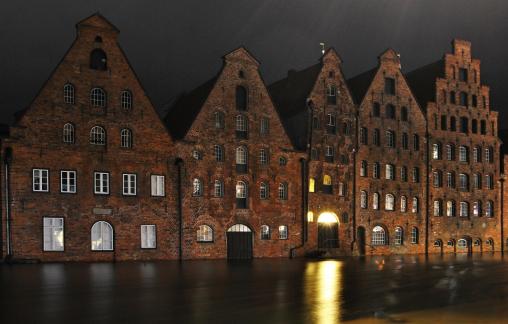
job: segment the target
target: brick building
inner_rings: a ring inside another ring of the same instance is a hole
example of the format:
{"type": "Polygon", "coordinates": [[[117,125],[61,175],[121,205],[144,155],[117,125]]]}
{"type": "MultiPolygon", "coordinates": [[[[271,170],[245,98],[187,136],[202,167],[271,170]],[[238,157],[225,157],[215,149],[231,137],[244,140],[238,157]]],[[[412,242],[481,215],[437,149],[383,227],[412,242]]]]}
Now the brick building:
{"type": "Polygon", "coordinates": [[[342,72],[342,61],[334,49],[327,50],[316,64],[299,71],[289,71],[287,76],[267,88],[259,72],[259,63],[243,46],[225,55],[221,70],[211,79],[177,99],[163,121],[156,112],[117,41],[119,30],[98,13],[77,23],[77,38],[28,108],[21,112],[12,126],[0,129],[2,217],[0,242],[3,257],[49,261],[92,261],[220,258],[283,257],[327,252],[331,255],[476,252],[502,250],[508,228],[503,218],[506,202],[497,125],[497,113],[490,108],[488,87],[480,83],[480,61],[471,57],[471,43],[454,39],[452,52],[440,60],[404,75],[401,71],[400,56],[390,48],[381,55],[377,67],[347,80],[342,72]]]}

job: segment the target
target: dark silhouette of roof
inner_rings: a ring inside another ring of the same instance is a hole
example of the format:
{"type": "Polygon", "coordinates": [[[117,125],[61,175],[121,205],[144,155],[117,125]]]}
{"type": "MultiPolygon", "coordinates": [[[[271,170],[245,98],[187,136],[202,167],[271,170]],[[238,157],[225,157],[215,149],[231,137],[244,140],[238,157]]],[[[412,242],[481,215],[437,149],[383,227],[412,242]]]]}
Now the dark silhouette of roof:
{"type": "Polygon", "coordinates": [[[346,81],[348,85],[356,104],[360,105],[362,101],[374,78],[376,74],[379,67],[376,67],[351,78],[346,81]]]}
{"type": "Polygon", "coordinates": [[[419,103],[422,110],[426,112],[427,102],[436,102],[436,79],[444,77],[444,63],[442,59],[435,62],[431,63],[407,73],[405,75],[409,85],[419,103]]]}
{"type": "Polygon", "coordinates": [[[169,110],[164,120],[165,123],[173,138],[177,139],[181,139],[185,136],[201,109],[214,86],[217,79],[217,75],[188,93],[185,93],[180,96],[169,110]]]}

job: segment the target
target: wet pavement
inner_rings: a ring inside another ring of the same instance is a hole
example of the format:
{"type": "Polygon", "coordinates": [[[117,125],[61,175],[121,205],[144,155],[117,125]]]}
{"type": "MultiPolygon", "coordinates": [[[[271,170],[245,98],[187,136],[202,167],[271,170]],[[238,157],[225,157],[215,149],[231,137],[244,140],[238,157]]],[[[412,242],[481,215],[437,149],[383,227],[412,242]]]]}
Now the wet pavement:
{"type": "Polygon", "coordinates": [[[241,323],[337,323],[342,321],[365,322],[470,323],[508,322],[508,256],[484,254],[470,256],[464,255],[432,256],[427,259],[423,256],[372,257],[322,261],[275,259],[256,260],[249,262],[203,261],[137,263],[80,263],[24,265],[0,265],[0,323],[241,323]]]}

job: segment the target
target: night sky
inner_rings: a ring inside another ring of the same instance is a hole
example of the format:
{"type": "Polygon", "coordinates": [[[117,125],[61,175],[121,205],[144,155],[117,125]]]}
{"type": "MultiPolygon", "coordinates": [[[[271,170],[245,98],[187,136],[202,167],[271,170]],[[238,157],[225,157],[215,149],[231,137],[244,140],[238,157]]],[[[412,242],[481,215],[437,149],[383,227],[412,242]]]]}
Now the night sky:
{"type": "Polygon", "coordinates": [[[98,10],[121,30],[120,43],[161,115],[174,97],[212,77],[221,66],[221,56],[241,45],[245,45],[261,63],[261,72],[266,82],[270,83],[284,77],[289,69],[300,69],[317,62],[320,55],[320,41],[337,49],[344,62],[344,72],[348,78],[375,66],[379,54],[390,46],[401,54],[403,70],[408,71],[441,58],[444,53],[450,51],[450,40],[455,37],[470,40],[473,44],[473,56],[482,60],[482,82],[491,86],[492,106],[501,113],[500,128],[508,128],[508,92],[504,84],[508,79],[508,0],[502,0],[234,0],[154,0],[82,1],[18,1],[2,1],[0,8],[0,123],[12,122],[12,113],[28,105],[75,38],[75,23],[98,10]]]}

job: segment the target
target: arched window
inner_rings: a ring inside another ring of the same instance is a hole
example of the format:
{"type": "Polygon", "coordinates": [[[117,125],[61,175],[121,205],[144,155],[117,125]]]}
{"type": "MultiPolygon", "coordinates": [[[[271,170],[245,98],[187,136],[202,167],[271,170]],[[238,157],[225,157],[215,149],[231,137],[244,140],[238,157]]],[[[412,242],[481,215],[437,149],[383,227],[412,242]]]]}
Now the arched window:
{"type": "Polygon", "coordinates": [[[455,247],[455,240],[453,239],[451,239],[447,241],[447,246],[453,247],[454,245],[455,247]]]}
{"type": "Polygon", "coordinates": [[[198,178],[194,178],[192,183],[193,185],[193,187],[192,196],[197,197],[198,197],[202,196],[203,192],[203,188],[202,181],[198,178]]]}
{"type": "Polygon", "coordinates": [[[439,199],[435,199],[433,203],[433,215],[436,216],[442,216],[442,201],[439,199]]]}
{"type": "Polygon", "coordinates": [[[366,209],[368,206],[368,196],[367,192],[362,190],[361,192],[360,199],[360,206],[362,209],[366,209]]]}
{"type": "Polygon", "coordinates": [[[467,117],[461,117],[460,120],[460,131],[463,133],[467,134],[469,131],[469,121],[467,117]]]}
{"type": "Polygon", "coordinates": [[[412,202],[412,213],[418,213],[419,209],[419,201],[417,197],[413,197],[412,202]]]}
{"type": "Polygon", "coordinates": [[[460,175],[459,173],[459,178],[460,190],[463,191],[468,191],[469,189],[469,176],[466,174],[461,173],[460,175]]]}
{"type": "Polygon", "coordinates": [[[473,149],[473,161],[476,163],[478,163],[482,161],[482,150],[481,146],[475,146],[473,149]]]}
{"type": "Polygon", "coordinates": [[[267,225],[263,225],[261,226],[260,235],[261,236],[260,239],[263,240],[269,240],[270,238],[270,227],[267,225]]]}
{"type": "Polygon", "coordinates": [[[261,182],[260,185],[260,189],[259,187],[260,193],[260,199],[264,200],[269,198],[269,185],[265,182],[261,182]]]}
{"type": "Polygon", "coordinates": [[[395,169],[394,165],[390,164],[386,164],[385,169],[385,179],[390,180],[394,180],[395,178],[395,169]]]}
{"type": "Polygon", "coordinates": [[[372,231],[372,245],[376,246],[385,245],[386,243],[386,239],[385,230],[380,226],[375,226],[372,231]]]}
{"type": "Polygon", "coordinates": [[[373,204],[372,206],[374,210],[379,210],[379,193],[375,192],[374,194],[373,192],[373,204]]]}
{"type": "Polygon", "coordinates": [[[401,120],[404,121],[408,121],[408,108],[404,106],[401,109],[401,120]]]}
{"type": "Polygon", "coordinates": [[[373,105],[373,116],[376,117],[380,117],[380,104],[378,102],[374,102],[373,105]]]}
{"type": "Polygon", "coordinates": [[[456,201],[450,200],[446,202],[446,215],[449,217],[455,217],[456,213],[456,209],[455,202],[456,201]]]}
{"type": "Polygon", "coordinates": [[[330,104],[335,105],[337,102],[337,89],[335,85],[331,85],[330,83],[327,88],[327,103],[330,104]]]}
{"type": "Polygon", "coordinates": [[[361,127],[360,130],[360,144],[367,145],[368,143],[368,131],[366,127],[361,127]]]}
{"type": "Polygon", "coordinates": [[[263,135],[268,135],[270,130],[269,121],[268,117],[261,117],[260,124],[260,134],[263,135]]]}
{"type": "Polygon", "coordinates": [[[242,139],[247,139],[248,137],[248,120],[246,116],[242,114],[236,116],[236,134],[237,138],[242,139]]]}
{"type": "Polygon", "coordinates": [[[380,175],[380,164],[379,162],[375,162],[373,166],[373,178],[378,179],[379,179],[380,175]]]}
{"type": "Polygon", "coordinates": [[[132,132],[130,129],[122,129],[121,132],[121,147],[124,148],[131,148],[133,143],[132,132]]]}
{"type": "Polygon", "coordinates": [[[434,187],[442,187],[442,171],[438,170],[434,170],[433,173],[433,183],[434,187]]]}
{"type": "Polygon", "coordinates": [[[329,194],[333,193],[332,192],[332,179],[330,175],[326,174],[323,177],[323,192],[329,194]]]}
{"type": "Polygon", "coordinates": [[[435,160],[440,160],[441,158],[441,144],[439,143],[434,143],[432,147],[432,158],[435,160]]]}
{"type": "Polygon", "coordinates": [[[386,107],[386,115],[385,113],[386,118],[391,119],[395,119],[396,117],[395,106],[391,104],[388,104],[386,107]]]}
{"type": "Polygon", "coordinates": [[[403,229],[401,227],[397,227],[395,228],[394,243],[396,245],[402,245],[403,243],[403,229]]]}
{"type": "Polygon", "coordinates": [[[248,188],[246,183],[242,181],[238,181],[236,185],[236,207],[240,209],[244,209],[247,208],[248,188]]]}
{"type": "Polygon", "coordinates": [[[395,209],[395,198],[393,194],[386,194],[385,199],[385,210],[392,211],[395,209]]]}
{"type": "Polygon", "coordinates": [[[452,172],[447,172],[447,187],[450,188],[455,188],[455,172],[451,171],[452,172]]]}
{"type": "Polygon", "coordinates": [[[493,148],[491,147],[489,147],[485,149],[485,161],[489,163],[492,163],[493,161],[493,148]]]}
{"type": "Polygon", "coordinates": [[[214,197],[221,198],[219,197],[223,197],[224,193],[224,185],[222,181],[220,180],[215,180],[214,183],[214,197]]]}
{"type": "Polygon", "coordinates": [[[419,240],[419,232],[417,227],[412,227],[411,234],[411,243],[414,244],[418,244],[419,240]]]}
{"type": "Polygon", "coordinates": [[[478,123],[476,119],[472,119],[471,130],[473,134],[476,134],[478,131],[478,123]]]}
{"type": "Polygon", "coordinates": [[[240,146],[236,148],[236,168],[237,172],[241,172],[243,173],[247,172],[248,152],[246,147],[244,146],[240,146]]]}
{"type": "Polygon", "coordinates": [[[287,183],[283,182],[279,184],[278,190],[278,194],[279,200],[287,200],[288,198],[288,187],[287,183]]]}
{"type": "Polygon", "coordinates": [[[216,111],[215,113],[214,111],[214,128],[217,129],[224,129],[225,125],[225,117],[224,113],[220,111],[216,111]]]}
{"type": "Polygon", "coordinates": [[[105,145],[106,143],[106,134],[105,129],[99,126],[95,126],[91,129],[90,134],[90,144],[97,145],[105,145]]]}
{"type": "Polygon", "coordinates": [[[446,151],[447,159],[448,161],[452,161],[455,160],[455,146],[452,144],[447,144],[446,147],[446,151]]]}
{"type": "Polygon", "coordinates": [[[459,216],[464,217],[468,217],[469,215],[469,203],[467,202],[461,201],[460,204],[459,216]]]}
{"type": "Polygon", "coordinates": [[[222,145],[216,145],[218,144],[214,145],[214,153],[215,161],[218,162],[223,162],[224,160],[224,149],[222,145]]]}
{"type": "Polygon", "coordinates": [[[466,92],[460,92],[460,105],[463,106],[468,106],[468,96],[466,92]]]}
{"type": "Polygon", "coordinates": [[[90,53],[90,68],[96,70],[107,70],[107,58],[105,53],[103,50],[96,48],[90,53]]]}
{"type": "Polygon", "coordinates": [[[67,104],[74,104],[75,102],[75,89],[73,85],[69,83],[68,83],[64,85],[63,92],[64,102],[67,104]]]}
{"type": "Polygon", "coordinates": [[[433,244],[434,247],[442,247],[442,240],[438,239],[439,240],[435,240],[433,244]]]}
{"type": "Polygon", "coordinates": [[[414,167],[413,170],[412,179],[414,183],[419,183],[420,177],[419,178],[420,172],[419,174],[419,169],[418,167],[414,167]]]}
{"type": "Polygon", "coordinates": [[[482,216],[482,202],[480,201],[474,201],[473,204],[473,216],[480,217],[478,216],[482,216]]]}
{"type": "Polygon", "coordinates": [[[400,211],[402,212],[406,212],[407,210],[407,197],[405,196],[401,196],[400,201],[400,211]]]}
{"type": "Polygon", "coordinates": [[[75,130],[74,125],[70,123],[66,123],[63,128],[63,142],[65,143],[69,143],[71,144],[75,142],[75,130]]]}
{"type": "Polygon", "coordinates": [[[405,132],[403,132],[402,137],[401,144],[402,142],[402,147],[404,150],[408,150],[409,148],[409,138],[407,133],[405,132]]]}
{"type": "Polygon", "coordinates": [[[401,181],[406,182],[408,181],[407,168],[406,166],[402,166],[400,170],[400,177],[401,181]]]}
{"type": "Polygon", "coordinates": [[[419,146],[420,148],[419,142],[419,138],[418,134],[414,134],[413,137],[413,147],[414,151],[419,151],[419,146]]]}
{"type": "Polygon", "coordinates": [[[368,165],[367,161],[363,160],[362,162],[361,160],[360,172],[360,176],[362,177],[366,177],[368,172],[368,165]]]}
{"type": "Polygon", "coordinates": [[[122,109],[126,110],[130,110],[132,107],[132,94],[130,90],[125,90],[121,92],[121,105],[122,109]]]}
{"type": "Polygon", "coordinates": [[[485,216],[488,217],[493,217],[494,215],[494,205],[493,201],[489,201],[491,200],[487,201],[485,209],[485,216]]]}
{"type": "Polygon", "coordinates": [[[309,178],[309,192],[315,192],[315,179],[313,178],[309,178]]]}
{"type": "Polygon", "coordinates": [[[390,131],[386,131],[386,143],[387,147],[394,148],[395,146],[395,133],[396,132],[388,130],[390,131]]]}
{"type": "Polygon", "coordinates": [[[462,248],[467,248],[468,244],[467,240],[463,238],[462,238],[457,241],[457,247],[462,248]]]}
{"type": "Polygon", "coordinates": [[[241,86],[237,86],[236,89],[236,106],[237,110],[241,111],[245,111],[247,110],[248,96],[246,88],[245,88],[241,86]]]}
{"type": "Polygon", "coordinates": [[[212,242],[213,240],[213,230],[210,226],[206,225],[200,225],[197,230],[196,234],[196,238],[197,242],[212,242]]]}
{"type": "Polygon", "coordinates": [[[486,188],[490,190],[494,189],[494,185],[493,176],[494,175],[488,174],[486,175],[485,176],[485,182],[486,188]]]}
{"type": "Polygon", "coordinates": [[[91,233],[91,249],[94,251],[113,251],[113,229],[111,225],[107,222],[103,221],[98,221],[92,226],[91,233]]]}
{"type": "Polygon", "coordinates": [[[259,152],[259,163],[262,165],[267,165],[268,163],[268,150],[265,148],[261,148],[259,152]]]}
{"type": "Polygon", "coordinates": [[[469,160],[469,156],[468,147],[466,146],[461,145],[460,147],[459,145],[459,161],[462,162],[468,162],[469,160]]]}
{"type": "Polygon", "coordinates": [[[203,158],[203,154],[199,149],[196,149],[192,150],[192,157],[196,160],[202,160],[203,158]]]}
{"type": "Polygon", "coordinates": [[[100,88],[94,88],[91,90],[90,97],[90,102],[93,107],[105,108],[106,104],[106,94],[104,90],[100,88]]]}
{"type": "Polygon", "coordinates": [[[476,173],[474,174],[473,175],[473,185],[474,189],[481,189],[482,185],[481,173],[476,173]]]}

